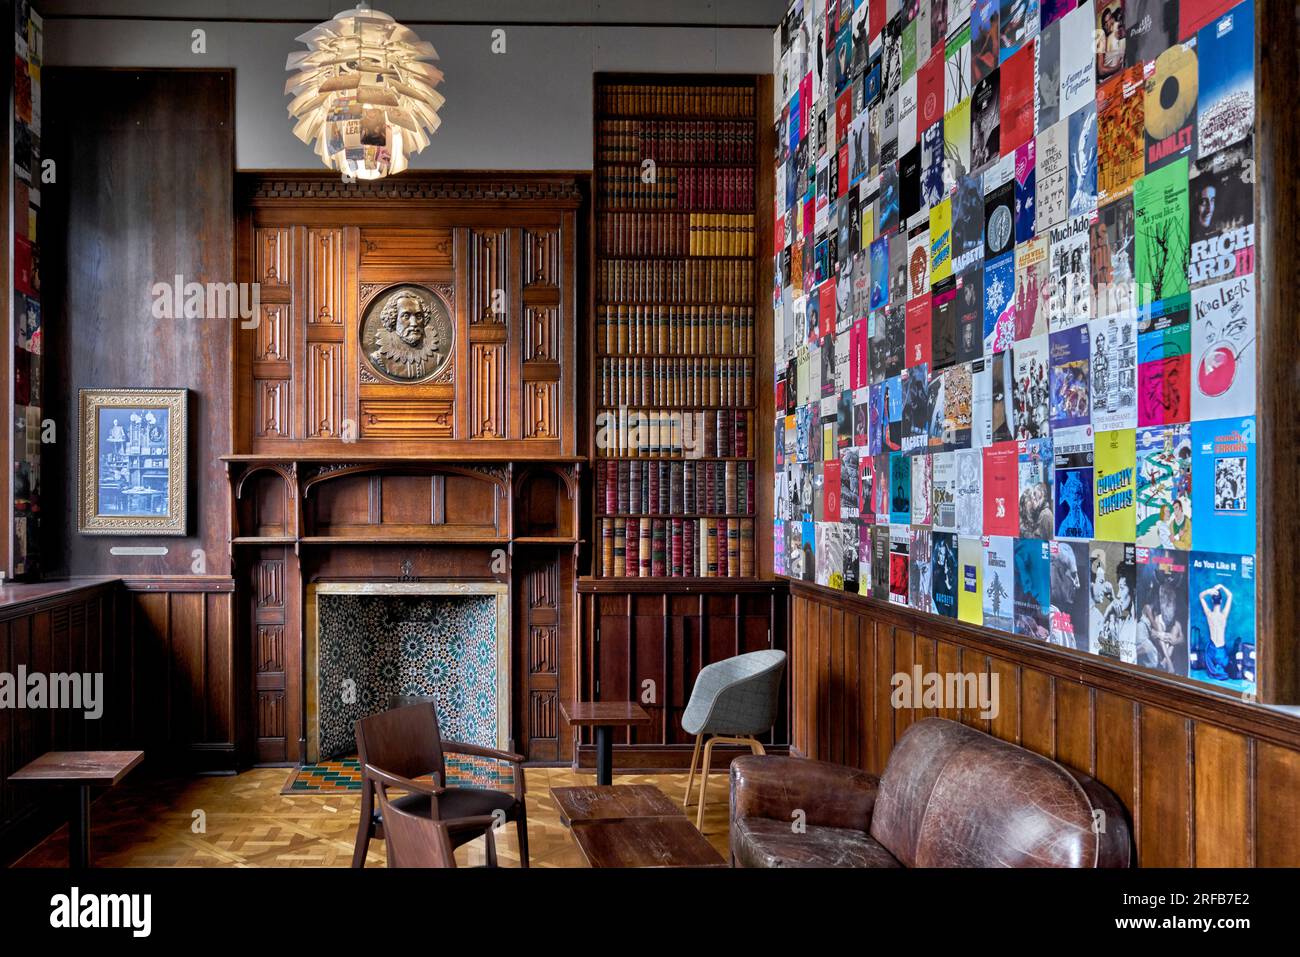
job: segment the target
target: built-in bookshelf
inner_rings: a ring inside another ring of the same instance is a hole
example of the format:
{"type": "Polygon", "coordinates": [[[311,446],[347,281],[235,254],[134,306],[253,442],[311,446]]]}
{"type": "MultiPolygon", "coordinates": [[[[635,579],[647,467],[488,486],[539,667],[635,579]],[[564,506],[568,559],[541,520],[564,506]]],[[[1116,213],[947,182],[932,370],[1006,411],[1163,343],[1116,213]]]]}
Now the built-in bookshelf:
{"type": "Polygon", "coordinates": [[[600,578],[756,578],[756,495],[763,494],[757,430],[771,418],[758,416],[771,388],[757,381],[756,343],[760,340],[760,247],[762,243],[758,188],[765,140],[760,115],[762,95],[756,77],[600,75],[596,81],[592,359],[594,576],[600,578]]]}

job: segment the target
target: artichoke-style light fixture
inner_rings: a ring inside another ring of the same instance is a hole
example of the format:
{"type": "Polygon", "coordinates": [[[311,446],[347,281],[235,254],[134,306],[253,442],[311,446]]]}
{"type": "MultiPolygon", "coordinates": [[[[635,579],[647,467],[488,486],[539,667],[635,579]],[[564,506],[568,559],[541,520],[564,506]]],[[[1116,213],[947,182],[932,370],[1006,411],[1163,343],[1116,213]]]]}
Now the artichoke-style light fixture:
{"type": "Polygon", "coordinates": [[[394,19],[362,2],[353,10],[345,10],[296,38],[309,49],[289,54],[285,68],[293,74],[286,83],[285,94],[294,96],[287,110],[297,121],[292,132],[306,144],[315,140],[315,150],[326,166],[359,179],[375,179],[407,169],[409,155],[421,151],[441,123],[437,113],[445,99],[435,88],[443,78],[441,70],[427,62],[438,58],[434,47],[394,19]]]}

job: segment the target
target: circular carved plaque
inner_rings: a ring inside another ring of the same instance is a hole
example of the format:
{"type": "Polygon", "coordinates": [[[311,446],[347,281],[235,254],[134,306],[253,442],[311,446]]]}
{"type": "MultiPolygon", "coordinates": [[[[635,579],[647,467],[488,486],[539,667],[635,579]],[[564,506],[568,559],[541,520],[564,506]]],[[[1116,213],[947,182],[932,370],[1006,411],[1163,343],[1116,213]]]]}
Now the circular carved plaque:
{"type": "Polygon", "coordinates": [[[430,289],[414,283],[390,287],[377,294],[366,307],[360,327],[361,351],[369,368],[378,376],[395,382],[424,382],[436,376],[450,362],[454,341],[454,329],[447,301],[430,289]]]}

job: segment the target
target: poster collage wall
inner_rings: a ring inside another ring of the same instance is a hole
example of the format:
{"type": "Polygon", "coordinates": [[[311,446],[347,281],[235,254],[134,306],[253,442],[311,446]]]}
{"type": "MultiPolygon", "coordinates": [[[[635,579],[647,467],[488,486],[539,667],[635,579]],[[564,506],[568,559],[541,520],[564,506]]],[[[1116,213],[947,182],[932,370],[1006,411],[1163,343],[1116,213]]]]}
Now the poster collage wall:
{"type": "Polygon", "coordinates": [[[1254,5],[1245,0],[796,0],[774,39],[777,155],[775,183],[775,570],[780,574],[1251,694],[1255,693],[1256,433],[1254,238],[1254,5]]]}
{"type": "Polygon", "coordinates": [[[36,573],[37,524],[39,509],[40,455],[42,436],[41,399],[42,324],[37,236],[37,218],[40,206],[41,69],[43,52],[43,20],[26,0],[15,2],[15,30],[12,191],[14,300],[13,304],[14,352],[14,516],[13,565],[16,576],[36,573]]]}

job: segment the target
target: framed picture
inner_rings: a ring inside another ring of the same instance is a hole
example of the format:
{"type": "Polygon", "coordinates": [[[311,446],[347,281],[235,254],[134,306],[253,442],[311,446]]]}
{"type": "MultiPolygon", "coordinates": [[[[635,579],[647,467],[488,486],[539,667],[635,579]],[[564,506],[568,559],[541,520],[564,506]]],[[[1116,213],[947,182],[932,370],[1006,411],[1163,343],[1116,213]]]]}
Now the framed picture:
{"type": "Polygon", "coordinates": [[[84,534],[123,535],[185,535],[187,530],[187,389],[82,389],[79,393],[79,531],[84,534]]]}

